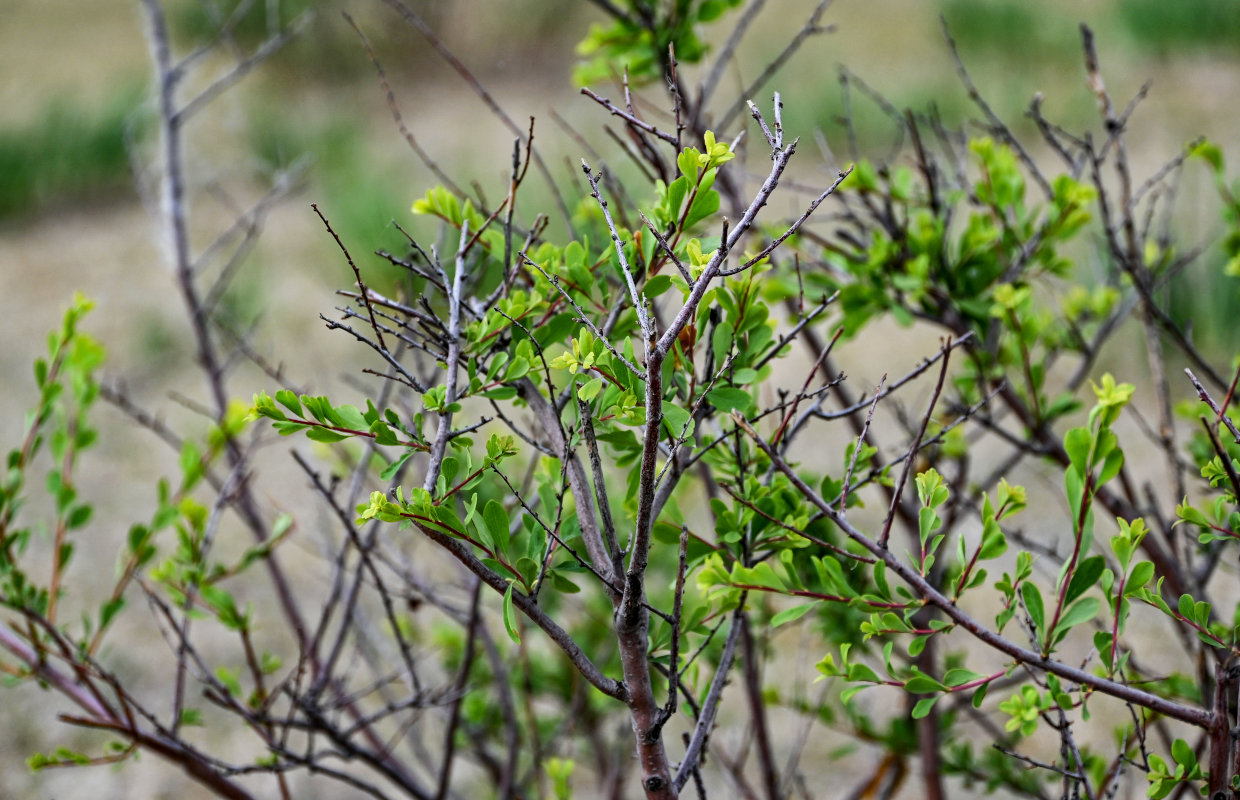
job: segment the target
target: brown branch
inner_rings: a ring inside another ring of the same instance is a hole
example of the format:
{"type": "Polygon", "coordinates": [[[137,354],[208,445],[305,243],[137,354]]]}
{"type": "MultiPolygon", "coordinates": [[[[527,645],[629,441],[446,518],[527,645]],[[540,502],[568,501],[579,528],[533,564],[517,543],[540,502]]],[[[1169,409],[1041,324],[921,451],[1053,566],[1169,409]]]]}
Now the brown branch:
{"type": "Polygon", "coordinates": [[[1221,422],[1227,427],[1236,443],[1240,445],[1240,430],[1225,412],[1213,399],[1209,393],[1189,368],[1184,370],[1197,392],[1201,400],[1207,404],[1215,414],[1217,420],[1221,422]]]}
{"type": "Polygon", "coordinates": [[[733,420],[772,461],[773,465],[786,475],[802,496],[829,518],[852,540],[886,563],[887,567],[924,600],[940,609],[944,615],[986,645],[1032,668],[1051,673],[1081,685],[1200,728],[1207,728],[1211,722],[1211,713],[1199,708],[1185,705],[1123,683],[1096,676],[1091,672],[1056,661],[1014,643],[989,629],[966,613],[926,579],[853,525],[796,474],[783,458],[738,415],[734,413],[733,420]]]}
{"type": "Polygon", "coordinates": [[[647,133],[651,134],[675,147],[679,144],[677,137],[659,129],[655,126],[638,118],[633,114],[613,105],[610,100],[599,95],[587,87],[583,87],[580,92],[608,110],[612,115],[621,117],[631,126],[647,133]]]}
{"type": "Polygon", "coordinates": [[[915,460],[914,455],[919,449],[935,407],[944,387],[952,346],[952,342],[945,342],[941,350],[942,362],[939,376],[926,412],[923,416],[918,432],[906,455],[901,475],[892,494],[891,503],[878,539],[879,546],[886,548],[899,503],[911,472],[915,460]]]}

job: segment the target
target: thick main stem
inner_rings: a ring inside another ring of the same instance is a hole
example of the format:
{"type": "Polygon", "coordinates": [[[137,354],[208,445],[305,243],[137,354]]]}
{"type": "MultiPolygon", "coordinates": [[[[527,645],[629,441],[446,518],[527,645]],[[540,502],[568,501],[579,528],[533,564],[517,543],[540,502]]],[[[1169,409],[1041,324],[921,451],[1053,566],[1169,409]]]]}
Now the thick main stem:
{"type": "Polygon", "coordinates": [[[639,480],[637,521],[631,544],[623,595],[616,613],[616,631],[641,773],[642,786],[649,799],[674,798],[670,767],[663,741],[660,709],[654,695],[647,653],[649,628],[649,613],[645,604],[644,579],[648,561],[652,525],[659,437],[662,424],[662,354],[656,347],[648,355],[645,407],[647,416],[639,480]]]}

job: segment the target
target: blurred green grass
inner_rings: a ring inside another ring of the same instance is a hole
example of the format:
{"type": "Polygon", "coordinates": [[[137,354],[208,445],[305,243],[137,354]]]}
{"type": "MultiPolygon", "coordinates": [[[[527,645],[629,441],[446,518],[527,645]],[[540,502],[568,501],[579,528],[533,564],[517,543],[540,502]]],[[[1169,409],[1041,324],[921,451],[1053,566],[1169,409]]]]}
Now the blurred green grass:
{"type": "Polygon", "coordinates": [[[325,0],[283,0],[270,9],[268,3],[249,0],[234,0],[206,2],[195,0],[182,0],[170,9],[169,24],[174,37],[182,43],[192,44],[212,40],[227,29],[238,43],[247,48],[252,48],[268,37],[273,30],[279,30],[307,11],[326,6],[325,0]]]}
{"type": "Polygon", "coordinates": [[[1136,45],[1145,51],[1164,56],[1210,51],[1211,56],[1240,57],[1240,4],[1232,0],[1124,0],[1116,5],[1115,14],[1136,45]]]}
{"type": "Polygon", "coordinates": [[[143,133],[140,114],[143,89],[136,80],[109,94],[98,108],[92,109],[71,98],[61,97],[50,99],[36,118],[20,126],[0,131],[0,213],[0,220],[32,215],[68,203],[134,195],[127,142],[143,133]]]}
{"type": "Polygon", "coordinates": [[[1080,49],[1075,20],[1071,17],[1056,13],[1049,13],[1044,5],[1015,0],[944,0],[941,13],[958,44],[972,59],[1005,62],[1020,62],[1028,67],[1043,68],[1052,62],[1079,61],[1080,49]]]}
{"type": "MultiPolygon", "coordinates": [[[[378,249],[399,253],[407,247],[407,240],[392,224],[392,219],[407,220],[409,208],[416,194],[415,188],[403,185],[390,170],[376,169],[362,128],[351,119],[314,120],[281,111],[273,112],[268,104],[249,115],[248,142],[261,171],[271,173],[288,168],[301,158],[312,158],[309,172],[324,213],[355,258],[378,249]]],[[[405,273],[394,268],[383,272],[383,279],[392,280],[405,273]]]]}
{"type": "Polygon", "coordinates": [[[170,9],[169,23],[174,39],[184,49],[196,47],[227,34],[238,52],[252,53],[277,31],[285,29],[300,20],[307,23],[307,27],[275,53],[264,67],[266,73],[283,75],[300,86],[327,85],[347,83],[366,77],[370,67],[361,49],[357,36],[341,19],[342,4],[336,0],[280,0],[269,13],[268,3],[239,0],[204,2],[200,0],[182,0],[170,9]]]}
{"type": "MultiPolygon", "coordinates": [[[[1026,68],[1038,69],[1053,61],[1079,61],[1079,48],[1075,37],[1076,15],[1053,11],[1046,3],[1031,3],[1026,0],[942,0],[941,12],[962,48],[1001,62],[1018,62],[1026,68]]],[[[1127,35],[1131,46],[1142,53],[1169,57],[1204,54],[1234,58],[1240,55],[1240,3],[1230,0],[1116,0],[1103,9],[1104,13],[1094,21],[1100,35],[1122,29],[1127,35]]]]}

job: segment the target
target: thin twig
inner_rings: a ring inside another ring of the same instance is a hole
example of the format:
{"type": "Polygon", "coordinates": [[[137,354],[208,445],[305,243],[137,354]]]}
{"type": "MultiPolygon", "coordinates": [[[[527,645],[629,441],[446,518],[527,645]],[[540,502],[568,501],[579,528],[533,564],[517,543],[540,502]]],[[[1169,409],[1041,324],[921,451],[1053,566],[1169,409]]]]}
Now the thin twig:
{"type": "Polygon", "coordinates": [[[935,407],[943,389],[950,360],[951,346],[949,342],[945,342],[941,350],[942,362],[939,376],[926,411],[922,418],[918,432],[906,455],[903,469],[892,495],[892,501],[881,532],[878,538],[879,547],[886,547],[898,505],[901,499],[915,460],[913,456],[919,449],[935,407]]]}
{"type": "Polygon", "coordinates": [[[734,659],[735,650],[741,633],[746,593],[742,592],[738,607],[733,614],[728,636],[725,642],[721,656],[688,747],[673,780],[673,785],[677,794],[689,779],[691,773],[698,768],[708,738],[714,727],[715,715],[722,697],[722,692],[734,659]]]}
{"type": "Polygon", "coordinates": [[[859,454],[863,446],[876,408],[882,393],[883,386],[887,377],[885,372],[877,387],[867,415],[854,444],[852,455],[844,478],[842,491],[839,500],[838,513],[843,516],[846,512],[847,501],[850,491],[850,484],[859,454]]]}

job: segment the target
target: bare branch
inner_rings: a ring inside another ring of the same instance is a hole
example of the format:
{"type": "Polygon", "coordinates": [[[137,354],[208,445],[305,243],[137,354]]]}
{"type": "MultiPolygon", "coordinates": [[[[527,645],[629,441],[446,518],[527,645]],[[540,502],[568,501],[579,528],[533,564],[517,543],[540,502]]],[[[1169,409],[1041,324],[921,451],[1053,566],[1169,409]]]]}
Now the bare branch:
{"type": "Polygon", "coordinates": [[[708,738],[713,730],[715,717],[733,660],[737,643],[740,637],[743,624],[741,618],[744,612],[745,595],[742,594],[739,606],[733,614],[728,636],[716,671],[684,757],[673,780],[676,792],[680,791],[700,762],[708,738]]]}
{"type": "Polygon", "coordinates": [[[1211,712],[1192,706],[1187,706],[1126,684],[1098,676],[1091,672],[1052,660],[1016,644],[990,630],[967,614],[922,576],[853,525],[798,476],[776,451],[735,412],[732,419],[772,461],[775,467],[784,474],[804,497],[837,525],[848,537],[885,563],[888,569],[896,575],[920,597],[937,607],[948,618],[986,645],[1030,667],[1047,672],[1197,727],[1207,727],[1211,721],[1211,712]]]}

